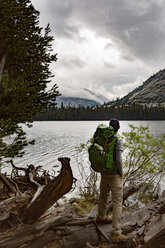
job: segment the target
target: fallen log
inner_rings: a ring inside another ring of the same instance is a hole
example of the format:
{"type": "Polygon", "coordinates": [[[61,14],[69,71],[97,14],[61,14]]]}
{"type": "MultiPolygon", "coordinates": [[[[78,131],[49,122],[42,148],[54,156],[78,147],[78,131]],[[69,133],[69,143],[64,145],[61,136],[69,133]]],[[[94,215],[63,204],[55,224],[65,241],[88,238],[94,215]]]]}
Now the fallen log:
{"type": "Polygon", "coordinates": [[[13,186],[9,179],[0,173],[0,179],[7,189],[8,189],[10,195],[11,192],[14,196],[15,195],[17,194],[17,190],[16,190],[14,186],[13,188],[13,186]]]}
{"type": "Polygon", "coordinates": [[[43,215],[33,223],[29,224],[20,223],[15,227],[0,233],[0,248],[6,248],[10,247],[17,248],[49,248],[74,248],[95,247],[102,243],[107,244],[103,247],[114,248],[134,248],[140,245],[144,248],[163,248],[162,244],[164,245],[165,240],[164,231],[165,222],[164,205],[165,193],[155,202],[146,207],[137,210],[130,213],[127,212],[123,214],[121,222],[123,233],[132,235],[133,239],[125,243],[113,244],[107,241],[106,237],[110,238],[112,227],[112,223],[106,224],[96,225],[95,218],[81,217],[76,214],[71,204],[67,204],[58,207],[51,211],[49,211],[43,215]],[[150,246],[151,240],[154,242],[155,246],[150,246]]]}
{"type": "Polygon", "coordinates": [[[19,214],[17,215],[21,214],[21,209],[25,208],[25,207],[29,201],[30,197],[31,196],[27,194],[23,194],[23,195],[12,197],[8,199],[4,199],[6,200],[0,202],[0,230],[2,226],[2,222],[8,221],[7,220],[12,213],[19,214]]]}
{"type": "MultiPolygon", "coordinates": [[[[43,214],[44,214],[46,210],[50,208],[52,205],[72,188],[73,178],[72,171],[70,165],[70,158],[58,158],[62,165],[61,173],[46,185],[41,185],[33,179],[36,177],[38,167],[35,167],[31,165],[27,168],[20,168],[15,166],[12,161],[12,165],[16,171],[21,170],[25,172],[25,180],[27,181],[26,175],[29,177],[29,184],[34,185],[37,189],[34,195],[34,188],[33,186],[30,189],[29,195],[26,191],[25,193],[21,193],[22,197],[18,198],[10,198],[1,202],[0,207],[0,213],[1,215],[0,220],[1,228],[4,228],[4,223],[13,213],[17,214],[21,214],[21,220],[25,223],[29,223],[33,222],[43,214]],[[21,201],[21,206],[19,205],[19,201],[21,201]],[[17,208],[17,211],[12,210],[17,208]],[[24,210],[22,214],[21,210],[24,210]]],[[[1,175],[0,179],[8,190],[17,195],[17,191],[20,192],[17,183],[12,180],[15,187],[11,184],[9,179],[5,176],[1,175]]],[[[20,182],[20,176],[19,179],[20,182]]]]}
{"type": "MultiPolygon", "coordinates": [[[[10,247],[17,248],[69,248],[75,247],[77,248],[94,247],[104,243],[104,247],[113,248],[134,248],[140,245],[144,248],[153,247],[158,248],[162,248],[165,241],[164,233],[165,219],[165,191],[158,200],[143,208],[124,212],[121,221],[121,227],[124,234],[130,234],[133,238],[126,243],[112,244],[110,238],[112,227],[112,223],[104,224],[97,224],[95,217],[91,217],[84,215],[77,215],[72,205],[68,203],[50,210],[46,211],[52,204],[70,189],[73,181],[73,177],[68,158],[61,158],[62,167],[61,172],[58,177],[46,185],[36,198],[30,201],[31,197],[29,194],[14,197],[1,202],[0,205],[0,212],[1,216],[0,221],[0,248],[6,248],[10,247]],[[150,246],[151,240],[154,242],[155,246],[150,246]],[[19,207],[17,209],[17,203],[19,207]]],[[[134,190],[126,189],[125,197],[130,195],[130,192],[134,192],[134,190]]],[[[37,185],[38,189],[40,186],[38,183],[37,185]]]]}
{"type": "MultiPolygon", "coordinates": [[[[139,185],[137,186],[128,186],[124,187],[123,194],[123,202],[130,196],[139,190],[140,186],[139,185]]],[[[98,212],[98,206],[96,205],[90,212],[88,215],[88,217],[96,217],[98,212]]],[[[113,206],[111,194],[108,200],[107,207],[107,211],[108,211],[112,210],[113,206]]]]}
{"type": "Polygon", "coordinates": [[[40,193],[40,187],[38,192],[39,194],[35,196],[35,200],[32,200],[28,207],[25,211],[23,215],[23,222],[27,223],[31,223],[33,222],[43,214],[44,214],[46,210],[50,208],[53,204],[65,194],[70,191],[72,187],[73,179],[72,171],[70,165],[70,159],[68,158],[59,158],[58,160],[62,163],[62,167],[61,172],[57,177],[44,187],[42,187],[42,191],[40,193]]]}
{"type": "Polygon", "coordinates": [[[165,228],[162,229],[162,230],[155,235],[142,246],[141,248],[164,248],[165,246],[165,228]]]}

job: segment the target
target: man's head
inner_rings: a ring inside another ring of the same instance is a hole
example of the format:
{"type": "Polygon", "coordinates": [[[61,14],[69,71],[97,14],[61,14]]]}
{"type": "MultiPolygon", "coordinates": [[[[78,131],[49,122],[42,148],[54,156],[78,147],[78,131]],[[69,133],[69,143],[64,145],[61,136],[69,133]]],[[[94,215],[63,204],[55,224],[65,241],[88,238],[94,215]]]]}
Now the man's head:
{"type": "Polygon", "coordinates": [[[117,132],[120,127],[119,120],[115,118],[112,118],[110,121],[109,126],[112,126],[113,127],[115,132],[117,132]]]}

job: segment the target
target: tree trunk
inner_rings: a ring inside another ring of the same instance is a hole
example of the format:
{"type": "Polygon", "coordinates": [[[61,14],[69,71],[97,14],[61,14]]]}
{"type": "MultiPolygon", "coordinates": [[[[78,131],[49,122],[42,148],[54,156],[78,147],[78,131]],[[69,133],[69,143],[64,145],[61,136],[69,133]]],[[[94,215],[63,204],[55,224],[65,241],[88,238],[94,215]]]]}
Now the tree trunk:
{"type": "Polygon", "coordinates": [[[6,56],[8,45],[9,44],[7,44],[3,51],[0,55],[0,83],[1,81],[1,80],[4,68],[6,60],[6,56]]]}
{"type": "Polygon", "coordinates": [[[25,211],[23,215],[24,215],[23,221],[26,223],[31,223],[33,222],[43,214],[44,214],[46,210],[50,208],[54,203],[64,195],[71,190],[73,181],[73,177],[71,168],[69,163],[71,159],[67,158],[60,158],[59,160],[62,164],[62,166],[61,173],[52,181],[45,186],[40,193],[36,198],[35,200],[31,202],[27,209],[25,211]]]}
{"type": "Polygon", "coordinates": [[[141,248],[164,248],[165,246],[165,228],[162,229],[164,230],[162,230],[152,237],[149,241],[144,244],[141,248]]]}
{"type": "Polygon", "coordinates": [[[165,195],[164,193],[157,201],[146,207],[132,212],[123,214],[121,225],[124,234],[128,234],[129,233],[133,238],[127,242],[116,244],[112,244],[111,241],[107,242],[107,237],[110,238],[112,227],[112,223],[99,225],[95,222],[95,218],[90,218],[76,215],[72,206],[68,204],[58,207],[51,211],[50,210],[33,223],[29,225],[20,222],[16,224],[17,218],[13,219],[15,222],[15,228],[5,229],[1,228],[0,239],[0,248],[9,248],[7,247],[17,248],[74,248],[95,247],[100,244],[107,244],[103,247],[112,248],[134,248],[140,245],[143,248],[163,248],[165,241],[164,229],[165,223],[165,209],[164,205],[165,195]]]}
{"type": "Polygon", "coordinates": [[[165,208],[161,214],[157,214],[162,207],[162,197],[158,201],[145,208],[140,209],[131,213],[123,215],[121,222],[122,229],[125,234],[129,233],[134,239],[128,241],[123,243],[115,244],[108,242],[105,236],[110,237],[112,228],[111,223],[107,224],[97,225],[94,218],[80,217],[76,216],[70,204],[66,204],[57,208],[41,217],[34,223],[30,225],[18,224],[16,228],[0,233],[0,248],[6,248],[10,247],[15,248],[53,248],[74,248],[72,247],[80,248],[97,246],[101,243],[106,243],[108,248],[133,248],[138,247],[140,243],[143,248],[163,248],[165,240],[164,230],[165,220],[165,208]]]}
{"type": "MultiPolygon", "coordinates": [[[[165,191],[159,199],[148,206],[140,209],[132,209],[129,213],[124,211],[121,221],[121,226],[123,233],[128,234],[133,238],[126,242],[121,242],[117,244],[112,244],[110,237],[112,229],[112,223],[104,224],[97,224],[95,218],[76,214],[72,205],[68,203],[50,210],[43,214],[51,205],[71,188],[73,178],[68,158],[62,158],[60,160],[62,164],[62,169],[60,175],[54,180],[46,185],[43,190],[33,202],[33,199],[27,209],[27,206],[30,198],[29,194],[25,194],[11,198],[0,203],[0,248],[6,248],[10,247],[15,248],[71,248],[92,248],[104,243],[104,247],[111,248],[133,248],[141,246],[143,248],[163,248],[165,241],[165,191]]],[[[129,196],[130,190],[127,189],[125,195],[129,196]]]]}
{"type": "Polygon", "coordinates": [[[2,174],[0,172],[0,181],[2,181],[2,182],[8,190],[10,194],[11,193],[14,193],[12,194],[16,195],[17,191],[15,188],[14,186],[13,188],[13,186],[8,178],[7,178],[2,174]]]}

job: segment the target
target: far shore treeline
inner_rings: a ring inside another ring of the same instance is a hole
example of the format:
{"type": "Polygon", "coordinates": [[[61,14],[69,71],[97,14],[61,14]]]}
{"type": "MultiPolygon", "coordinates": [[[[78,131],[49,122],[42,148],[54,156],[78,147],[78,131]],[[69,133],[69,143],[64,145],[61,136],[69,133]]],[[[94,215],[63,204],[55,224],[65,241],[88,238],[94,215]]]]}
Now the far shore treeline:
{"type": "Polygon", "coordinates": [[[78,108],[74,107],[67,107],[61,106],[61,108],[55,107],[45,110],[41,112],[34,116],[33,120],[36,121],[45,121],[66,120],[108,120],[114,116],[120,119],[121,120],[165,120],[165,107],[162,106],[152,107],[137,105],[126,105],[128,106],[122,105],[124,106],[114,106],[108,107],[106,106],[88,107],[79,106],[78,108]]]}

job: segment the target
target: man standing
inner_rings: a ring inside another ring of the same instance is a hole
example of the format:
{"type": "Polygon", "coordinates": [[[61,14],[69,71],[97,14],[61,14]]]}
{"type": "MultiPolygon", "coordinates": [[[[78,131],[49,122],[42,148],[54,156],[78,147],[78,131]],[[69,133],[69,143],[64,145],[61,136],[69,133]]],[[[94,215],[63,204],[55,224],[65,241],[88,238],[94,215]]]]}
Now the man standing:
{"type": "MultiPolygon", "coordinates": [[[[98,215],[96,219],[97,224],[98,223],[105,223],[110,221],[110,218],[106,217],[106,211],[107,203],[110,191],[111,191],[113,204],[113,214],[112,227],[112,231],[111,240],[114,241],[124,241],[128,239],[128,236],[122,234],[121,228],[120,227],[120,223],[122,211],[123,193],[123,176],[122,163],[122,159],[121,155],[123,151],[123,145],[122,141],[118,136],[117,138],[116,144],[114,152],[114,159],[113,157],[116,167],[115,171],[114,169],[110,174],[101,174],[100,190],[100,194],[98,204],[98,215]]],[[[113,118],[112,120],[111,118],[109,125],[113,127],[114,128],[115,136],[116,136],[118,131],[120,127],[119,120],[115,118],[113,118]]]]}

